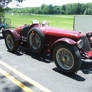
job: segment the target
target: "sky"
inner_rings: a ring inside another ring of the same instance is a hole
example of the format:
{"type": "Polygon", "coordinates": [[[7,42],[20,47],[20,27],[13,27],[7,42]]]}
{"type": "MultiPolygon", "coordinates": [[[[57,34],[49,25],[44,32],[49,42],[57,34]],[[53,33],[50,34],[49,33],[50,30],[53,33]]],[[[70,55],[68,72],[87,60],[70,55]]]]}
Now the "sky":
{"type": "Polygon", "coordinates": [[[8,7],[12,8],[21,7],[34,7],[37,6],[35,7],[40,6],[43,4],[50,5],[48,4],[57,5],[61,5],[69,3],[85,3],[92,2],[92,0],[27,0],[23,1],[21,4],[17,4],[17,3],[18,2],[14,1],[10,3],[9,3],[8,7]]]}

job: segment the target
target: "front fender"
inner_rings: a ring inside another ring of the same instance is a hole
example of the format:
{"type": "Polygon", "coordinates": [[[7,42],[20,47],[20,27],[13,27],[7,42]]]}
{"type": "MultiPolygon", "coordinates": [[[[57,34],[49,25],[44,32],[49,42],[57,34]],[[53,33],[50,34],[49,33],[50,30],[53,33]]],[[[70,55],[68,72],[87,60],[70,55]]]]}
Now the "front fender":
{"type": "Polygon", "coordinates": [[[92,37],[92,32],[88,32],[87,34],[86,32],[86,36],[89,38],[92,37]]]}
{"type": "Polygon", "coordinates": [[[75,45],[76,43],[77,42],[69,38],[61,38],[57,40],[51,45],[51,48],[55,45],[59,43],[63,43],[62,42],[66,43],[70,45],[75,45]]]}

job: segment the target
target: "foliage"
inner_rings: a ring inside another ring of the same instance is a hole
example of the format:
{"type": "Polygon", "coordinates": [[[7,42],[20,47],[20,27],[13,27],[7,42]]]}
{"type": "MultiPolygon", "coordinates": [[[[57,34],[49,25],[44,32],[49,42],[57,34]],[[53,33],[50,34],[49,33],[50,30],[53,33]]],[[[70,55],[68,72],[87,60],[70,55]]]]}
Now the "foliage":
{"type": "Polygon", "coordinates": [[[77,15],[82,14],[91,14],[92,16],[92,3],[83,4],[79,3],[75,3],[73,4],[68,4],[60,6],[47,5],[43,4],[41,7],[37,7],[23,8],[15,8],[11,10],[11,12],[16,13],[24,13],[39,14],[71,14],[69,15],[74,14],[79,14],[77,15]]]}
{"type": "MultiPolygon", "coordinates": [[[[3,2],[8,3],[14,1],[12,0],[0,0],[0,2],[3,2]]],[[[23,0],[15,0],[19,2],[25,1],[23,0]]]]}
{"type": "MultiPolygon", "coordinates": [[[[9,3],[13,1],[14,0],[0,0],[0,17],[4,17],[4,10],[9,11],[11,9],[8,8],[4,9],[5,6],[9,3]]],[[[19,2],[25,1],[23,0],[15,0],[19,2]]]]}
{"type": "MultiPolygon", "coordinates": [[[[0,0],[0,5],[1,7],[5,7],[8,3],[12,2],[14,0],[0,0]]],[[[18,2],[23,2],[25,0],[15,0],[18,2]]]]}
{"type": "Polygon", "coordinates": [[[0,8],[0,17],[3,17],[4,15],[4,10],[1,6],[0,8]]]}
{"type": "Polygon", "coordinates": [[[83,13],[86,15],[92,15],[92,9],[90,8],[86,8],[85,12],[83,13]]]}

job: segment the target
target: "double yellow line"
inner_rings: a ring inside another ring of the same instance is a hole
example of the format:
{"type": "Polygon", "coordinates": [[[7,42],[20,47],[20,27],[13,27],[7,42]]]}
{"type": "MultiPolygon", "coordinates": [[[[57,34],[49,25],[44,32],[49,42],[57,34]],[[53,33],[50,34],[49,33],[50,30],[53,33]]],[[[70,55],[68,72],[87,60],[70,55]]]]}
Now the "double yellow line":
{"type": "MultiPolygon", "coordinates": [[[[0,60],[0,65],[2,65],[14,73],[19,76],[23,79],[27,81],[29,83],[33,85],[39,89],[43,92],[52,92],[52,91],[46,88],[37,82],[33,80],[27,76],[17,70],[9,65],[0,60]]],[[[26,86],[19,81],[8,73],[2,69],[0,67],[0,73],[2,74],[13,82],[18,86],[21,88],[23,89],[21,90],[24,90],[26,92],[33,92],[30,88],[26,86]]]]}
{"type": "Polygon", "coordinates": [[[4,75],[5,77],[9,79],[18,86],[23,90],[26,92],[34,92],[29,88],[27,87],[15,78],[8,73],[2,69],[0,67],[0,73],[4,75]]]}

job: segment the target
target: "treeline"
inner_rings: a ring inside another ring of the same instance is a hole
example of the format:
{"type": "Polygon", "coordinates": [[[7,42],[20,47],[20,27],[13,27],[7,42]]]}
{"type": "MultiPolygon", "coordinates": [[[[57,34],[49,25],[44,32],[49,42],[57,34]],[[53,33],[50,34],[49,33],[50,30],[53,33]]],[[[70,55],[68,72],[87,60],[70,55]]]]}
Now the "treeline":
{"type": "Polygon", "coordinates": [[[81,14],[82,16],[82,14],[87,15],[92,15],[92,3],[83,4],[79,3],[75,3],[73,4],[68,4],[60,6],[47,5],[43,4],[41,7],[37,7],[23,8],[15,8],[11,9],[7,8],[5,10],[6,12],[17,13],[23,13],[38,14],[67,14],[65,15],[69,14],[67,15],[71,14],[69,15],[73,14],[71,15],[75,14],[79,14],[77,15],[81,14]]]}
{"type": "Polygon", "coordinates": [[[1,6],[0,8],[0,17],[3,17],[4,15],[4,10],[1,6]]]}

